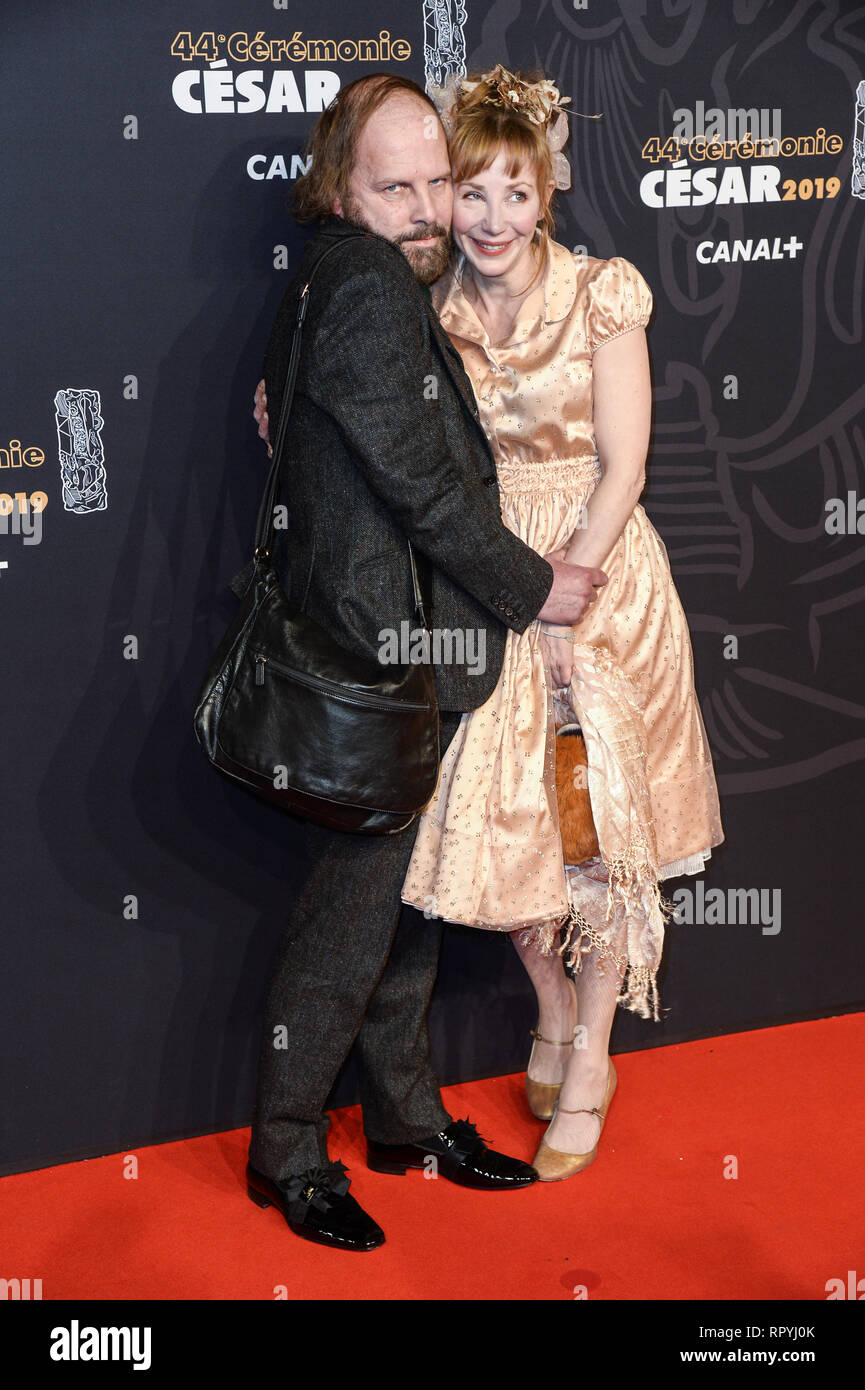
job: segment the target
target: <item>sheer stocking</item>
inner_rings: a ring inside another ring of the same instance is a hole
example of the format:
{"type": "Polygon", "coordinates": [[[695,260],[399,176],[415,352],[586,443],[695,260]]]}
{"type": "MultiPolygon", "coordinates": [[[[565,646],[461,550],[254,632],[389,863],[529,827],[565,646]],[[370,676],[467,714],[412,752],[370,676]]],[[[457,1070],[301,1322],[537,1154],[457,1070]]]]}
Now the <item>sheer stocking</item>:
{"type": "MultiPolygon", "coordinates": [[[[539,1031],[550,1039],[565,1039],[578,1022],[572,1050],[536,1044],[530,1074],[534,1080],[564,1083],[559,1098],[560,1109],[582,1111],[603,1105],[609,1066],[609,1042],[617,1001],[624,979],[628,929],[622,916],[617,923],[606,921],[607,875],[602,860],[596,859],[569,871],[579,899],[581,913],[605,945],[602,950],[584,939],[575,963],[575,994],[556,949],[547,957],[532,943],[522,945],[517,931],[511,937],[533,984],[538,998],[539,1031]]],[[[600,1120],[587,1113],[567,1114],[556,1112],[545,1136],[547,1144],[564,1152],[581,1153],[591,1151],[599,1138],[600,1120]]]]}
{"type": "MultiPolygon", "coordinates": [[[[535,944],[523,944],[520,940],[521,929],[511,933],[511,940],[532,982],[537,996],[538,1014],[537,1031],[552,1042],[565,1041],[573,1037],[578,1015],[576,992],[564,969],[562,958],[555,950],[548,956],[542,955],[535,944]]],[[[562,1082],[570,1055],[570,1049],[535,1040],[527,1073],[533,1080],[554,1084],[562,1082]]]]}

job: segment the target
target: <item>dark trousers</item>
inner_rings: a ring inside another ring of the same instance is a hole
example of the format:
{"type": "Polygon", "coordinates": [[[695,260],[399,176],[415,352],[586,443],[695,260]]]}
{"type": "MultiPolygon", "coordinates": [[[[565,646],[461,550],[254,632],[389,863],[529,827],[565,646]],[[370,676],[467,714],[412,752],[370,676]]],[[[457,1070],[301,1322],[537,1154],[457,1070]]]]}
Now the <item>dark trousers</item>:
{"type": "MultiPolygon", "coordinates": [[[[254,1167],[275,1181],[327,1161],[325,1100],[355,1040],[358,1044],[364,1129],[369,1139],[387,1144],[413,1142],[438,1132],[450,1122],[430,1063],[427,1016],[438,967],[443,923],[403,908],[400,893],[417,832],[416,824],[400,834],[380,837],[355,835],[307,824],[307,841],[310,869],[304,886],[293,904],[273,966],[264,1013],[256,1099],[249,1156],[254,1167]]],[[[444,713],[441,726],[441,747],[445,749],[458,727],[460,714],[444,713]]]]}

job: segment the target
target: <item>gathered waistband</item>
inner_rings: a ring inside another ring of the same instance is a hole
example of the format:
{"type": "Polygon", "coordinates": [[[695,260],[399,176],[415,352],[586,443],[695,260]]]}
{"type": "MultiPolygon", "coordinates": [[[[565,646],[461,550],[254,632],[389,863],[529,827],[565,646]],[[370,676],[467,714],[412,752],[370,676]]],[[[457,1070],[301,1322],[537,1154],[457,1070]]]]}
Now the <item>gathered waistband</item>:
{"type": "Polygon", "coordinates": [[[602,472],[597,455],[586,455],[575,459],[552,459],[541,461],[497,461],[497,474],[500,490],[506,493],[540,493],[578,490],[597,482],[602,472]]]}

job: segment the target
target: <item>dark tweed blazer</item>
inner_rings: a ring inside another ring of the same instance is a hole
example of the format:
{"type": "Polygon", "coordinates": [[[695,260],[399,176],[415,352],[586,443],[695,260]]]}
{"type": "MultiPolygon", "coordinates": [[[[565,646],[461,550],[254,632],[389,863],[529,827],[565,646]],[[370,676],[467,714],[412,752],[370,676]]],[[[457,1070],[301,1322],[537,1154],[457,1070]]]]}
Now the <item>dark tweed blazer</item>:
{"type": "MultiPolygon", "coordinates": [[[[286,448],[286,475],[280,500],[288,507],[288,527],[277,532],[275,562],[286,592],[347,648],[375,658],[382,628],[416,627],[406,537],[429,560],[428,589],[432,624],[440,629],[484,629],[486,669],[480,674],[466,664],[440,664],[435,667],[440,707],[465,711],[481,705],[493,691],[501,668],[506,625],[521,633],[543,605],[553,582],[551,566],[510,532],[501,521],[495,466],[466,371],[401,250],[385,238],[369,232],[330,255],[312,282],[286,448]]],[[[264,369],[272,433],[276,431],[300,287],[322,251],[361,229],[334,215],[308,244],[278,311],[267,346],[264,369]]]]}

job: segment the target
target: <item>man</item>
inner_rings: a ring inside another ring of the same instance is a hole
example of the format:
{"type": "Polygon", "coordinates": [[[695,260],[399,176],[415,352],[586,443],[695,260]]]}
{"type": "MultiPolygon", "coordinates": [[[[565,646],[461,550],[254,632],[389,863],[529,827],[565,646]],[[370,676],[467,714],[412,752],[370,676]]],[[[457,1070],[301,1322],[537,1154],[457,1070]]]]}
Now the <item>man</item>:
{"type": "MultiPolygon", "coordinates": [[[[286,448],[291,462],[282,550],[275,557],[287,591],[346,647],[368,657],[379,654],[379,633],[413,614],[407,537],[430,564],[431,609],[436,627],[484,635],[486,663],[440,665],[435,671],[445,747],[464,712],[487,700],[500,672],[506,625],[521,633],[534,618],[576,623],[605,575],[541,558],[508,531],[501,520],[494,463],[468,379],[422,287],[439,277],[448,262],[452,195],[446,141],[434,107],[418,86],[402,77],[374,73],[345,87],[314,127],[311,170],[296,186],[298,220],[323,222],[283,300],[268,344],[264,374],[271,416],[278,419],[299,289],[322,253],[342,241],[312,280],[286,448]]],[[[430,1066],[426,1017],[438,963],[442,924],[402,913],[401,890],[415,831],[382,837],[353,835],[311,825],[306,828],[310,869],[278,950],[266,1004],[248,1173],[248,1193],[259,1205],[277,1205],[297,1235],[347,1249],[372,1249],[384,1242],[383,1232],[351,1195],[343,1164],[327,1160],[325,1101],[351,1045],[358,1045],[368,1165],[374,1170],[401,1174],[435,1159],[439,1176],[477,1188],[523,1187],[536,1179],[534,1168],[487,1148],[469,1121],[450,1120],[430,1066]]]]}

